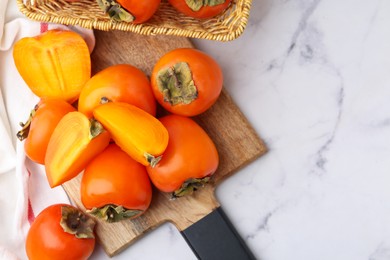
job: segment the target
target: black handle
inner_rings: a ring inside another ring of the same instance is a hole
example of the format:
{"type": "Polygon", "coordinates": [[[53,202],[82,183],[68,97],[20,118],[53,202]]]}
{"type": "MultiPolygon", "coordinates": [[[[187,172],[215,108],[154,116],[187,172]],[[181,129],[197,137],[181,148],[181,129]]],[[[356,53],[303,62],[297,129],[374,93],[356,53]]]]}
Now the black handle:
{"type": "Polygon", "coordinates": [[[200,220],[181,232],[183,236],[197,257],[202,260],[246,260],[254,260],[255,258],[235,229],[223,211],[221,207],[219,207],[200,220]]]}

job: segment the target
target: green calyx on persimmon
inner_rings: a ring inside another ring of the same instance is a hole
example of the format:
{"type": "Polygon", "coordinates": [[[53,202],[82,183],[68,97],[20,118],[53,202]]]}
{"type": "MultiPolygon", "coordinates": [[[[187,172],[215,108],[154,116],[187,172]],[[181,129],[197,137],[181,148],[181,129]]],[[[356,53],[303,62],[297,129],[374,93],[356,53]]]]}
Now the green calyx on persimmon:
{"type": "Polygon", "coordinates": [[[222,4],[226,2],[226,0],[185,0],[186,3],[190,9],[194,11],[198,11],[204,6],[214,6],[222,4]]]}
{"type": "Polygon", "coordinates": [[[109,15],[110,18],[114,20],[119,22],[122,21],[128,22],[132,22],[136,19],[135,18],[132,14],[122,7],[120,4],[113,0],[97,0],[97,2],[99,6],[105,13],[109,15]]]}
{"type": "Polygon", "coordinates": [[[207,183],[209,182],[210,178],[210,176],[207,176],[203,178],[191,178],[185,181],[180,188],[172,193],[172,197],[174,198],[181,197],[186,195],[190,195],[196,190],[201,187],[202,187],[207,183]]]}
{"type": "Polygon", "coordinates": [[[157,83],[159,90],[162,92],[165,102],[169,102],[171,105],[184,104],[189,104],[193,101],[198,97],[198,92],[193,80],[191,70],[189,66],[186,62],[178,62],[174,66],[162,69],[158,72],[158,76],[157,83]]]}
{"type": "Polygon", "coordinates": [[[143,211],[141,210],[127,209],[122,206],[111,205],[107,205],[100,208],[94,208],[90,210],[87,210],[87,212],[97,217],[110,223],[117,222],[126,219],[130,219],[136,216],[141,214],[143,211]]]}

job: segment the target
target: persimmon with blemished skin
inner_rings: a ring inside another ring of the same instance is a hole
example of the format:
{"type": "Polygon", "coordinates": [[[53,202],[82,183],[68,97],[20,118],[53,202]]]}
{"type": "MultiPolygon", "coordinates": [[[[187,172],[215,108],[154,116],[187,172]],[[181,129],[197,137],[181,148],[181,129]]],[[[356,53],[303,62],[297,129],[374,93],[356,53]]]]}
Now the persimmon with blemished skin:
{"type": "Polygon", "coordinates": [[[44,209],[35,219],[28,232],[26,240],[26,251],[27,255],[30,260],[66,260],[70,259],[75,260],[85,260],[89,258],[93,251],[95,246],[95,241],[94,230],[95,222],[88,216],[73,206],[65,204],[54,204],[44,209]]]}
{"type": "Polygon", "coordinates": [[[169,132],[169,140],[168,145],[159,163],[154,167],[147,167],[148,174],[153,184],[160,190],[164,192],[173,192],[173,196],[183,196],[192,192],[197,186],[205,184],[218,168],[219,160],[218,152],[212,140],[204,130],[193,120],[187,117],[176,115],[168,115],[159,119],[169,132]]]}
{"type": "Polygon", "coordinates": [[[82,203],[90,213],[109,222],[116,222],[125,219],[129,219],[137,217],[145,212],[148,208],[151,202],[152,196],[152,187],[145,166],[137,162],[115,144],[112,143],[101,153],[92,160],[86,167],[82,177],[80,189],[81,199],[82,203]]]}
{"type": "Polygon", "coordinates": [[[171,113],[186,116],[195,116],[204,112],[214,104],[222,91],[223,81],[223,73],[218,63],[209,55],[199,50],[188,48],[179,48],[171,51],[162,56],[154,66],[151,77],[151,82],[154,95],[159,104],[165,109],[171,113]]]}
{"type": "Polygon", "coordinates": [[[202,0],[168,0],[170,4],[180,12],[186,15],[194,18],[203,19],[211,18],[220,14],[226,9],[228,8],[231,3],[231,0],[210,0],[206,1],[202,0]]]}
{"type": "Polygon", "coordinates": [[[45,159],[45,166],[46,174],[50,187],[55,187],[77,176],[93,158],[105,149],[109,144],[111,138],[110,133],[103,128],[96,120],[90,119],[80,112],[76,111],[67,114],[62,118],[56,127],[50,139],[47,149],[45,159]]]}
{"type": "Polygon", "coordinates": [[[104,10],[114,21],[121,21],[130,22],[136,24],[144,23],[150,19],[155,13],[158,9],[161,2],[161,0],[141,0],[143,1],[135,0],[97,0],[97,2],[103,11],[104,10]]]}
{"type": "Polygon", "coordinates": [[[90,118],[93,116],[93,109],[98,106],[101,105],[102,99],[108,100],[114,102],[125,102],[137,106],[155,117],[156,111],[156,101],[152,91],[150,82],[146,75],[139,69],[129,64],[119,64],[108,67],[91,77],[86,83],[81,92],[78,102],[78,110],[86,115],[90,118]]]}
{"type": "Polygon", "coordinates": [[[62,99],[71,103],[77,100],[82,88],[91,75],[91,60],[88,46],[82,37],[75,31],[57,30],[50,30],[34,37],[25,37],[16,42],[14,46],[13,55],[16,68],[21,76],[33,93],[39,97],[46,97],[62,99]]]}
{"type": "Polygon", "coordinates": [[[48,144],[51,136],[55,128],[64,115],[70,112],[76,111],[76,109],[70,104],[60,99],[46,98],[42,98],[33,110],[31,111],[30,116],[27,122],[21,125],[24,127],[16,134],[19,140],[24,140],[24,148],[27,156],[33,161],[40,164],[44,164],[44,160],[48,144]]]}

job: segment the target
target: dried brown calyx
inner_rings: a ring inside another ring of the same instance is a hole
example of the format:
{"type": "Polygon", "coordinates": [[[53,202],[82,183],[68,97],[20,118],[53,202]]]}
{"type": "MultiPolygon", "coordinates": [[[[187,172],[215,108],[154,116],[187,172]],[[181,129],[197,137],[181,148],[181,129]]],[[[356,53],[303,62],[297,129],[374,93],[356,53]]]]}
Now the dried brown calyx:
{"type": "Polygon", "coordinates": [[[94,230],[95,223],[93,219],[76,208],[69,206],[62,206],[61,209],[62,216],[61,219],[60,224],[64,231],[70,234],[74,235],[78,238],[94,238],[94,234],[93,230],[94,230]]]}

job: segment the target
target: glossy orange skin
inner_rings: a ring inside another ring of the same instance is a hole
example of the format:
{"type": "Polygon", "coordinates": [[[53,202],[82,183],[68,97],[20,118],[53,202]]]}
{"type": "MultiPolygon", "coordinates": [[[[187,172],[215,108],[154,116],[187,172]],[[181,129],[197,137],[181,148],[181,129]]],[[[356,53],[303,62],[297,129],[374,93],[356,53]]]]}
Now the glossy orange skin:
{"type": "Polygon", "coordinates": [[[219,5],[213,6],[204,6],[197,11],[194,11],[187,5],[185,0],[168,0],[170,4],[180,12],[186,15],[194,18],[203,19],[211,18],[221,13],[230,5],[231,1],[232,0],[226,0],[225,3],[219,5]]]}
{"type": "Polygon", "coordinates": [[[219,96],[223,85],[223,76],[222,71],[218,63],[211,57],[205,53],[195,49],[187,48],[180,48],[169,52],[162,57],[160,59],[154,66],[151,77],[152,88],[156,99],[160,105],[168,111],[175,114],[186,116],[194,116],[203,113],[213,105],[219,96]],[[163,95],[157,85],[157,76],[159,71],[164,68],[170,67],[179,62],[187,62],[191,70],[193,79],[198,92],[198,98],[188,104],[180,104],[172,105],[168,102],[164,101],[163,95]]]}
{"type": "Polygon", "coordinates": [[[176,115],[168,115],[159,119],[167,129],[169,133],[169,142],[161,160],[154,169],[148,165],[147,171],[152,182],[158,189],[164,192],[172,192],[180,188],[184,181],[191,178],[202,178],[214,174],[219,164],[219,158],[217,150],[213,142],[207,134],[196,122],[189,118],[176,115]]]}
{"type": "Polygon", "coordinates": [[[152,188],[145,166],[135,161],[117,146],[116,144],[112,143],[87,166],[84,172],[81,183],[81,199],[84,206],[88,209],[103,207],[108,204],[121,205],[125,208],[145,211],[149,207],[152,197],[152,188]]]}
{"type": "Polygon", "coordinates": [[[141,0],[143,1],[135,0],[117,0],[118,3],[135,17],[135,21],[131,22],[137,24],[145,22],[151,18],[157,10],[159,7],[161,0],[141,0]]]}
{"type": "Polygon", "coordinates": [[[94,75],[85,85],[81,92],[78,103],[78,110],[91,118],[93,115],[93,109],[101,104],[101,98],[105,97],[114,102],[118,101],[132,104],[144,110],[155,117],[156,111],[156,101],[153,94],[149,80],[143,72],[134,66],[125,64],[111,66],[94,75]]]}
{"type": "Polygon", "coordinates": [[[68,259],[77,260],[85,260],[92,254],[95,244],[95,239],[91,238],[85,239],[76,238],[74,235],[64,232],[63,228],[60,226],[61,214],[61,207],[66,204],[55,204],[44,209],[37,217],[34,221],[29,230],[26,241],[26,251],[27,255],[30,260],[70,260],[68,259]]]}
{"type": "Polygon", "coordinates": [[[31,160],[40,164],[44,164],[45,155],[50,138],[55,128],[64,115],[68,113],[76,110],[74,107],[65,101],[59,99],[47,98],[42,98],[38,104],[38,108],[35,113],[31,122],[28,136],[25,140],[24,146],[26,154],[31,160]]]}

